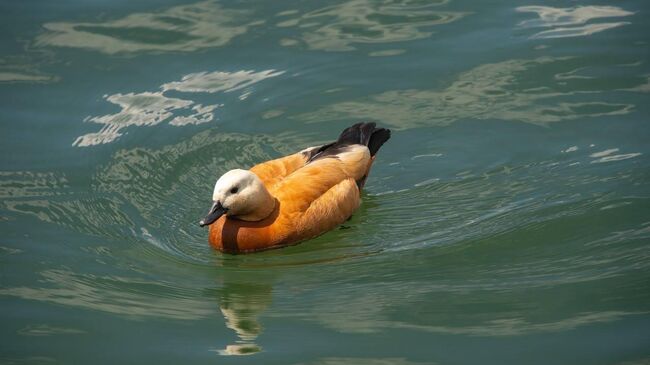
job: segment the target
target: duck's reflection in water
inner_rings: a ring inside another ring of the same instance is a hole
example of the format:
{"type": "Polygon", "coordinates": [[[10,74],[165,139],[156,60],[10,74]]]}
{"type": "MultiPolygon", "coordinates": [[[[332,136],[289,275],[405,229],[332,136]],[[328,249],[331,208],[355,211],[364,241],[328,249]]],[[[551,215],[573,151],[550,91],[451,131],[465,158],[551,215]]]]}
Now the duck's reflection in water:
{"type": "Polygon", "coordinates": [[[268,277],[264,278],[260,275],[255,275],[255,278],[248,277],[235,279],[233,274],[223,276],[224,284],[219,293],[219,307],[224,317],[226,326],[236,332],[238,339],[236,343],[228,345],[223,349],[217,351],[221,355],[250,355],[262,351],[262,347],[256,343],[258,337],[264,330],[259,318],[272,301],[272,288],[271,281],[268,277]]]}

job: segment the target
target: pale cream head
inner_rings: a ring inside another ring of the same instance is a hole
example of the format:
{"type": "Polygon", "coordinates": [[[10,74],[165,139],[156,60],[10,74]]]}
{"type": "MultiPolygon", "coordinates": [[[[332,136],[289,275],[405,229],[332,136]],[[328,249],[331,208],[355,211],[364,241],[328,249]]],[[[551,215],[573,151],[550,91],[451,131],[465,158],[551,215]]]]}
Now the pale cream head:
{"type": "Polygon", "coordinates": [[[212,198],[214,202],[220,202],[223,207],[227,210],[226,215],[249,221],[257,221],[265,218],[275,209],[275,200],[270,194],[259,177],[250,171],[239,169],[235,169],[227,172],[218,179],[215,185],[212,198]]]}

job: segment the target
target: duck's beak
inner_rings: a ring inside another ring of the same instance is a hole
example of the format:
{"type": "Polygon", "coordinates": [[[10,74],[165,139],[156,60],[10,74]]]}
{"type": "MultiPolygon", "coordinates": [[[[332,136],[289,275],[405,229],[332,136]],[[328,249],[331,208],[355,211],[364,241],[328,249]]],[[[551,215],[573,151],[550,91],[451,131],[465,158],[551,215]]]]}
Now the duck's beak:
{"type": "Polygon", "coordinates": [[[199,224],[202,227],[209,225],[213,223],[224,214],[226,213],[227,209],[223,207],[219,201],[215,202],[214,202],[208,213],[203,220],[200,221],[199,224]]]}

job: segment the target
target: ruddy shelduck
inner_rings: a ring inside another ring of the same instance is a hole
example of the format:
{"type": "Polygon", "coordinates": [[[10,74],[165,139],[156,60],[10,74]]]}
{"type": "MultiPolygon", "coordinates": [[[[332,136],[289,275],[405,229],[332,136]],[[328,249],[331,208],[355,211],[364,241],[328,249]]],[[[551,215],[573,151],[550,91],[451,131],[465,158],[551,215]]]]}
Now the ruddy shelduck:
{"type": "Polygon", "coordinates": [[[345,222],[360,205],[360,193],[379,148],[390,138],[390,130],[376,127],[375,123],[358,123],[344,130],[336,141],[325,145],[307,148],[297,153],[256,165],[249,170],[236,169],[227,172],[216,181],[212,197],[213,203],[207,215],[199,224],[203,226],[209,225],[209,243],[218,250],[229,253],[246,253],[292,245],[322,234],[345,222]]]}

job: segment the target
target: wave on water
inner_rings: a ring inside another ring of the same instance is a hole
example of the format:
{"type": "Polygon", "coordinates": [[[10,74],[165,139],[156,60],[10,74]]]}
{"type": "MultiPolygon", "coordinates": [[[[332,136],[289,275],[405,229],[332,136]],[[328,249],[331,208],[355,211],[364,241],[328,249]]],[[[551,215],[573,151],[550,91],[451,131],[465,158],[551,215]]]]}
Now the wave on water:
{"type": "Polygon", "coordinates": [[[258,72],[242,70],[235,72],[224,72],[218,71],[193,73],[183,76],[181,80],[165,83],[160,86],[161,91],[135,93],[131,92],[126,94],[119,93],[103,96],[107,101],[120,107],[120,112],[99,116],[87,117],[84,121],[103,125],[99,132],[90,133],[80,136],[73,142],[72,146],[85,147],[113,142],[123,135],[122,130],[130,126],[153,126],[169,120],[169,125],[176,126],[195,125],[209,122],[213,120],[215,110],[225,105],[221,103],[204,105],[188,98],[177,98],[168,96],[164,93],[175,92],[186,93],[228,93],[244,89],[244,93],[240,96],[240,100],[244,99],[252,93],[250,87],[254,84],[269,78],[282,75],[285,71],[267,70],[258,72]]]}
{"type": "Polygon", "coordinates": [[[570,57],[540,57],[533,59],[515,59],[482,65],[460,74],[450,85],[443,89],[418,89],[392,90],[354,100],[337,102],[308,113],[291,116],[296,121],[311,123],[320,123],[350,118],[375,120],[399,129],[438,126],[446,126],[458,121],[469,120],[502,120],[540,125],[585,118],[589,118],[624,115],[633,112],[635,104],[612,102],[608,96],[610,92],[620,91],[617,85],[607,86],[602,76],[593,76],[589,83],[576,78],[568,79],[563,75],[579,71],[588,72],[583,65],[586,60],[570,57]],[[531,75],[536,75],[535,87],[531,87],[531,75]]]}
{"type": "MultiPolygon", "coordinates": [[[[468,13],[439,9],[449,1],[443,0],[430,1],[410,0],[406,1],[392,0],[379,2],[370,0],[354,0],[340,4],[328,6],[305,12],[284,12],[277,15],[281,20],[275,26],[282,28],[291,28],[297,31],[297,36],[281,39],[281,45],[292,47],[304,45],[310,49],[330,51],[348,51],[357,49],[358,45],[403,42],[426,38],[432,36],[434,27],[452,23],[468,15],[468,13]]],[[[387,56],[401,54],[404,50],[384,50],[373,55],[387,56]]]]}
{"type": "Polygon", "coordinates": [[[249,12],[224,8],[215,1],[204,1],[191,4],[177,6],[157,12],[134,13],[119,19],[93,22],[52,22],[42,25],[47,31],[37,37],[35,42],[37,46],[71,47],[97,51],[107,54],[130,54],[146,52],[192,52],[203,49],[222,46],[228,43],[234,38],[247,32],[257,22],[248,20],[249,12]]]}
{"type": "Polygon", "coordinates": [[[593,20],[600,19],[623,17],[634,15],[634,13],[615,6],[579,6],[571,8],[556,8],[545,6],[520,6],[515,9],[519,12],[535,12],[540,18],[520,22],[518,27],[527,28],[536,28],[540,27],[551,28],[537,33],[530,37],[535,39],[575,37],[591,35],[606,30],[629,24],[629,22],[612,22],[604,23],[592,22],[593,20]]]}

